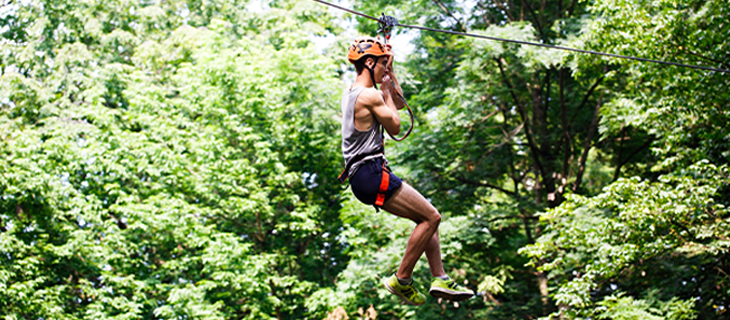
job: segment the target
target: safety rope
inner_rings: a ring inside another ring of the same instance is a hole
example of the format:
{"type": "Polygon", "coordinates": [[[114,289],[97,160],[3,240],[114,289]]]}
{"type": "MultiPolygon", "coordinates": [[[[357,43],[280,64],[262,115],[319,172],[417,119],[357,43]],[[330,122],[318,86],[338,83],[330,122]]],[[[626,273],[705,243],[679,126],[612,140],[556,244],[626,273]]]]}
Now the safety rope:
{"type": "MultiPolygon", "coordinates": [[[[380,30],[378,32],[382,34],[384,43],[387,45],[389,41],[391,36],[391,32],[398,22],[395,18],[389,16],[385,16],[383,12],[379,21],[380,30]]],[[[397,141],[401,141],[405,139],[412,131],[414,127],[414,116],[412,110],[404,97],[403,93],[397,88],[400,86],[394,78],[393,88],[399,98],[403,103],[407,109],[410,119],[411,124],[409,128],[406,132],[403,137],[397,138],[388,132],[388,134],[393,140],[397,141]]]]}
{"type": "MultiPolygon", "coordinates": [[[[730,73],[730,70],[686,64],[630,56],[607,53],[589,50],[578,49],[567,47],[530,42],[488,36],[476,34],[438,29],[397,23],[396,26],[421,30],[451,34],[504,42],[535,46],[546,48],[590,54],[647,62],[697,69],[726,73],[730,73]]],[[[320,3],[354,14],[383,23],[386,23],[380,19],[358,12],[320,0],[312,0],[320,3]]]]}

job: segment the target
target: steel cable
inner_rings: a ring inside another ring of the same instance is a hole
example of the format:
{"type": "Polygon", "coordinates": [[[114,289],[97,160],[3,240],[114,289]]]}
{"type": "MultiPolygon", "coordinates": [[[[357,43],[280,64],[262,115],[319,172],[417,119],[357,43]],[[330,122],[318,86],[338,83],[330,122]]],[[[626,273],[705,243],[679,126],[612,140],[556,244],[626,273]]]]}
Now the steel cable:
{"type": "MultiPolygon", "coordinates": [[[[530,42],[488,36],[461,32],[438,29],[397,23],[396,26],[407,28],[458,35],[497,41],[542,47],[544,48],[568,51],[605,56],[616,58],[627,59],[645,62],[649,62],[704,70],[726,73],[730,73],[730,70],[671,62],[659,60],[622,55],[601,52],[589,50],[578,49],[567,47],[530,42]]],[[[381,19],[339,6],[320,0],[312,0],[320,3],[382,23],[381,19]]]]}

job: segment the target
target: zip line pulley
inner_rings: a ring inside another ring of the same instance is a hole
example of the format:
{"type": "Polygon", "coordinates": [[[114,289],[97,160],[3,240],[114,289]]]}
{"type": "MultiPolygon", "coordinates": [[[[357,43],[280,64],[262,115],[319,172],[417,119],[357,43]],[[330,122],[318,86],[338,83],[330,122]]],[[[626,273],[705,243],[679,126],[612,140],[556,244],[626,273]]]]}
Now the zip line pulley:
{"type": "Polygon", "coordinates": [[[398,25],[398,23],[397,19],[391,16],[387,16],[383,13],[382,12],[380,20],[378,22],[380,28],[378,31],[378,33],[382,34],[385,39],[386,43],[390,40],[391,31],[392,31],[394,27],[398,25]]]}

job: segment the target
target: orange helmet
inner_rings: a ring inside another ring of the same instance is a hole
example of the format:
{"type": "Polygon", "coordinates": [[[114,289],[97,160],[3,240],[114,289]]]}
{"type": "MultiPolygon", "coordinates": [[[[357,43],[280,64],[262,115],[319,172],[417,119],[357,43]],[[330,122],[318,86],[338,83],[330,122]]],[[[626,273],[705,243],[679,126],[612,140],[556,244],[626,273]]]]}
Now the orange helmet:
{"type": "Polygon", "coordinates": [[[371,55],[377,57],[388,55],[386,52],[386,48],[384,44],[378,39],[372,37],[365,36],[355,39],[349,48],[348,54],[348,58],[351,63],[353,63],[358,60],[365,56],[371,55]]]}

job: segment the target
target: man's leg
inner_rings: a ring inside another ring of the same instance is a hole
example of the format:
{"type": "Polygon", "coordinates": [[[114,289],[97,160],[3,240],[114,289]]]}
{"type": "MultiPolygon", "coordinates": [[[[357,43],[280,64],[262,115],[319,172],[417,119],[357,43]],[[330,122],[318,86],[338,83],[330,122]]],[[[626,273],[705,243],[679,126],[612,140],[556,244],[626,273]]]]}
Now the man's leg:
{"type": "Polygon", "coordinates": [[[441,258],[440,243],[438,232],[435,232],[427,246],[425,252],[429,265],[431,273],[433,277],[440,277],[446,275],[441,258]]]}
{"type": "MultiPolygon", "coordinates": [[[[414,267],[419,258],[428,247],[427,257],[432,268],[441,266],[440,267],[442,273],[443,269],[441,265],[439,240],[437,232],[441,217],[437,210],[417,191],[405,182],[401,186],[384,205],[383,209],[392,214],[410,219],[417,223],[408,241],[404,255],[396,276],[403,279],[411,278],[414,267]]],[[[440,271],[432,269],[432,273],[440,271]]]]}
{"type": "MultiPolygon", "coordinates": [[[[473,291],[459,285],[447,277],[444,271],[440,253],[440,242],[438,234],[438,227],[440,223],[441,217],[437,210],[419,193],[408,184],[404,183],[382,207],[387,211],[398,216],[408,218],[417,223],[408,241],[404,256],[397,273],[396,277],[403,279],[411,278],[414,265],[425,251],[433,277],[429,293],[435,297],[455,301],[467,300],[473,296],[473,291]]],[[[412,294],[417,290],[410,284],[403,286],[398,285],[394,276],[385,280],[385,285],[388,290],[398,295],[410,304],[419,305],[425,303],[425,298],[419,293],[412,294]]]]}
{"type": "MultiPolygon", "coordinates": [[[[437,277],[446,275],[441,259],[440,244],[438,229],[432,236],[425,249],[425,253],[428,261],[431,272],[434,277],[437,277]]],[[[418,223],[418,221],[414,220],[411,216],[398,212],[394,212],[388,211],[394,214],[399,216],[411,219],[418,223]]],[[[389,199],[388,204],[390,204],[391,200],[395,197],[395,193],[394,196],[389,199]]],[[[424,201],[428,202],[424,197],[424,201]]],[[[428,205],[432,207],[429,202],[428,205]]],[[[434,207],[433,210],[437,210],[434,207]]],[[[402,184],[407,186],[405,183],[402,184]]],[[[413,191],[418,192],[414,189],[413,191]]]]}

